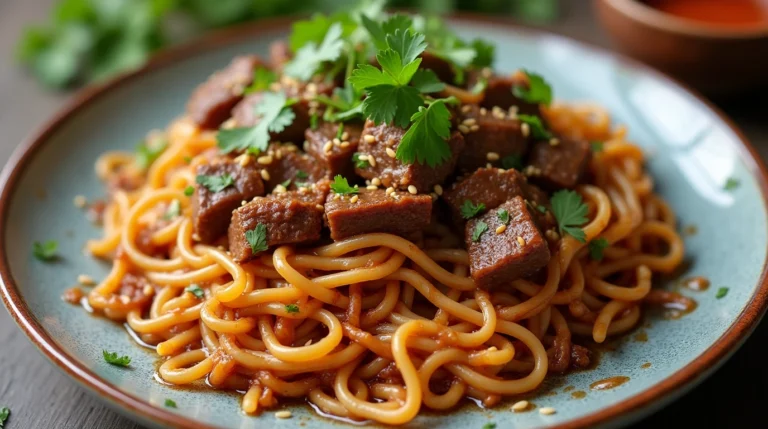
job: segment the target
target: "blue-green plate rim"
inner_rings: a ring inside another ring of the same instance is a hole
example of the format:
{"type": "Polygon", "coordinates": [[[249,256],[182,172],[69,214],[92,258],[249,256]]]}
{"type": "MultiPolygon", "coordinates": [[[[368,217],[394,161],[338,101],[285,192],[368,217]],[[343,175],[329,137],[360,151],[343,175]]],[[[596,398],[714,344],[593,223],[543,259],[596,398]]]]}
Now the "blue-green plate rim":
{"type": "MultiPolygon", "coordinates": [[[[89,87],[76,94],[66,107],[39,128],[38,132],[16,149],[0,175],[0,264],[0,287],[4,304],[15,321],[36,347],[53,363],[79,383],[128,413],[138,415],[157,424],[188,428],[214,428],[199,422],[154,406],[144,399],[125,393],[73,358],[54,341],[32,314],[20,295],[11,273],[5,247],[9,207],[18,181],[25,166],[56,131],[80,110],[111,90],[133,79],[163,68],[175,62],[218,47],[277,30],[286,30],[297,17],[286,17],[254,22],[207,34],[197,39],[159,52],[143,67],[100,85],[89,87]]],[[[753,331],[768,308],[768,274],[765,259],[757,288],[748,304],[727,331],[699,356],[673,374],[645,390],[621,402],[582,417],[550,427],[554,429],[569,429],[584,428],[606,423],[623,415],[633,414],[666,396],[681,391],[686,385],[710,374],[714,368],[737,349],[753,331]]],[[[581,49],[616,58],[627,67],[637,69],[669,84],[681,88],[714,113],[739,138],[738,153],[758,183],[764,206],[768,204],[768,170],[755,150],[738,127],[725,115],[696,91],[682,83],[644,64],[583,42],[550,33],[513,24],[505,19],[469,13],[460,13],[449,16],[450,20],[459,23],[493,26],[496,30],[521,34],[527,37],[565,41],[576,44],[581,49]]]]}

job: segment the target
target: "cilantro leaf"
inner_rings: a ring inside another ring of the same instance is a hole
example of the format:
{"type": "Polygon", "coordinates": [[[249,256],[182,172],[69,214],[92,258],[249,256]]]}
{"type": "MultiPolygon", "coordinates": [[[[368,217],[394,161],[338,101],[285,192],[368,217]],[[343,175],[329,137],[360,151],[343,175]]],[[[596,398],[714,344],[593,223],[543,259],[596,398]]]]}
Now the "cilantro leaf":
{"type": "Polygon", "coordinates": [[[167,209],[165,214],[163,216],[163,220],[170,220],[180,215],[181,211],[180,201],[177,199],[172,200],[167,209]]]}
{"type": "Polygon", "coordinates": [[[473,66],[478,68],[491,67],[494,61],[495,53],[495,45],[489,43],[481,39],[474,39],[471,46],[475,49],[476,54],[472,62],[473,66]]]}
{"type": "Polygon", "coordinates": [[[410,123],[412,117],[417,113],[418,109],[423,108],[423,100],[418,90],[409,86],[379,85],[367,89],[367,96],[362,105],[363,113],[376,124],[387,123],[392,122],[396,125],[402,128],[407,128],[410,123]]]}
{"type": "Polygon", "coordinates": [[[253,255],[268,250],[267,235],[267,228],[265,224],[259,223],[254,229],[246,231],[245,237],[251,248],[253,255]]]}
{"type": "Polygon", "coordinates": [[[164,402],[164,406],[170,408],[177,408],[177,405],[175,401],[167,398],[164,402]]]}
{"type": "Polygon", "coordinates": [[[353,155],[352,159],[354,164],[356,168],[365,169],[363,168],[368,168],[370,165],[368,161],[366,160],[361,160],[360,157],[361,154],[359,152],[355,152],[353,155]]]}
{"type": "Polygon", "coordinates": [[[317,130],[318,126],[319,117],[317,113],[314,113],[310,115],[310,129],[313,130],[317,130]]]}
{"type": "Polygon", "coordinates": [[[593,240],[589,242],[588,247],[591,260],[601,261],[603,258],[603,253],[604,249],[608,247],[609,243],[607,239],[603,238],[599,238],[593,240]]]}
{"type": "Polygon", "coordinates": [[[411,18],[405,15],[397,14],[391,16],[387,20],[380,24],[363,14],[361,17],[361,22],[368,32],[376,48],[380,50],[388,49],[386,38],[387,34],[393,33],[398,30],[404,31],[411,28],[413,22],[411,18]]]}
{"type": "Polygon", "coordinates": [[[480,94],[484,92],[487,88],[488,84],[488,80],[484,77],[480,77],[475,84],[470,90],[472,94],[480,94]]]}
{"type": "Polygon", "coordinates": [[[342,52],[344,43],[341,38],[343,30],[341,24],[337,22],[331,25],[328,29],[321,43],[309,42],[305,44],[297,51],[295,56],[290,62],[285,65],[284,72],[287,75],[303,81],[309,80],[318,70],[321,65],[325,62],[336,61],[340,56],[342,52]]]}
{"type": "Polygon", "coordinates": [[[226,173],[222,175],[197,175],[196,182],[210,191],[214,193],[220,192],[230,186],[233,186],[235,182],[233,177],[229,174],[226,173]]]}
{"type": "Polygon", "coordinates": [[[194,192],[194,187],[192,186],[187,186],[184,190],[184,195],[187,196],[192,196],[194,192]]]}
{"type": "Polygon", "coordinates": [[[296,304],[289,304],[285,305],[285,311],[288,313],[299,313],[300,310],[298,305],[296,304]]]}
{"type": "Polygon", "coordinates": [[[604,143],[600,141],[590,141],[590,146],[592,151],[595,152],[599,152],[603,150],[603,147],[604,143]]]}
{"type": "Polygon", "coordinates": [[[432,70],[424,69],[418,69],[411,79],[411,85],[417,89],[422,93],[432,93],[442,91],[446,85],[438,79],[437,75],[432,70]]]}
{"type": "Polygon", "coordinates": [[[106,362],[112,365],[126,367],[130,364],[131,360],[130,356],[125,356],[119,357],[116,352],[108,352],[107,350],[103,350],[103,357],[106,362]]]}
{"type": "Polygon", "coordinates": [[[409,29],[404,29],[398,28],[393,32],[387,34],[386,39],[387,46],[398,54],[404,64],[412,63],[426,50],[427,46],[424,35],[420,33],[414,32],[409,29]]]}
{"type": "Polygon", "coordinates": [[[740,183],[741,182],[737,179],[732,177],[729,177],[726,181],[723,187],[724,190],[730,191],[734,190],[739,187],[740,183]]]}
{"type": "Polygon", "coordinates": [[[302,170],[297,170],[295,174],[295,177],[298,179],[306,179],[308,178],[308,174],[302,170]]]}
{"type": "Polygon", "coordinates": [[[483,427],[483,429],[496,429],[497,425],[497,424],[493,422],[488,422],[490,423],[486,423],[483,427]]]}
{"type": "Polygon", "coordinates": [[[476,216],[485,210],[485,206],[482,202],[476,205],[469,200],[465,200],[460,208],[461,215],[465,219],[470,219],[476,216]]]}
{"type": "Polygon", "coordinates": [[[541,213],[545,213],[547,212],[547,208],[543,205],[539,205],[535,208],[541,213]]]}
{"type": "Polygon", "coordinates": [[[407,165],[416,162],[434,167],[450,159],[452,155],[450,147],[445,140],[449,138],[451,124],[450,119],[451,115],[445,104],[445,99],[436,100],[427,108],[422,107],[411,117],[412,125],[403,136],[396,152],[396,158],[407,165]]]}
{"type": "Polygon", "coordinates": [[[449,48],[437,49],[430,49],[430,52],[439,57],[453,64],[454,66],[454,71],[457,71],[456,68],[463,69],[472,64],[476,56],[476,52],[472,47],[458,46],[453,46],[449,48]]]}
{"type": "Polygon", "coordinates": [[[522,157],[518,155],[508,155],[502,159],[502,167],[505,169],[509,169],[522,170],[523,166],[522,157]]]}
{"type": "Polygon", "coordinates": [[[509,212],[505,209],[503,209],[497,212],[497,214],[498,219],[503,223],[503,224],[508,225],[510,221],[510,217],[509,212]]]}
{"type": "Polygon", "coordinates": [[[720,299],[724,297],[728,294],[729,290],[729,288],[727,287],[720,287],[717,291],[715,297],[717,298],[715,299],[720,299]]]}
{"type": "Polygon", "coordinates": [[[347,179],[340,175],[336,175],[334,178],[334,182],[330,185],[332,191],[337,194],[344,195],[351,194],[355,194],[359,193],[359,189],[357,185],[353,187],[349,185],[347,179]]]}
{"type": "Polygon", "coordinates": [[[290,185],[292,181],[291,179],[288,179],[284,181],[279,184],[285,188],[288,188],[290,185]]]}
{"type": "Polygon", "coordinates": [[[552,137],[552,135],[545,127],[542,121],[538,116],[534,115],[518,114],[517,117],[521,122],[528,124],[530,128],[530,132],[531,136],[535,139],[548,139],[552,137]]]}
{"type": "Polygon", "coordinates": [[[586,243],[586,236],[584,232],[580,227],[587,222],[588,207],[583,201],[582,197],[577,192],[570,190],[561,190],[554,193],[551,199],[552,211],[557,221],[559,230],[561,236],[568,234],[572,236],[580,242],[586,243]]]}
{"type": "Polygon", "coordinates": [[[10,409],[6,407],[2,407],[1,409],[0,407],[0,429],[3,428],[5,423],[10,415],[11,411],[10,409]]]}
{"type": "Polygon", "coordinates": [[[512,87],[512,91],[515,96],[529,103],[538,104],[550,105],[552,100],[552,89],[548,82],[540,75],[523,69],[523,73],[527,76],[528,82],[528,86],[522,85],[516,85],[512,87]]]}
{"type": "Polygon", "coordinates": [[[137,146],[136,150],[135,159],[136,163],[142,170],[146,170],[165,150],[168,144],[167,140],[163,139],[158,139],[151,143],[148,141],[143,142],[137,146]]]}
{"type": "Polygon", "coordinates": [[[474,230],[472,232],[472,237],[471,237],[473,242],[479,242],[482,235],[483,234],[488,231],[489,227],[486,223],[482,221],[478,221],[475,226],[474,230]]]}
{"type": "Polygon", "coordinates": [[[42,243],[35,241],[33,244],[33,256],[39,260],[45,262],[50,262],[56,259],[58,256],[56,252],[58,248],[58,242],[54,240],[50,240],[42,243]]]}
{"type": "Polygon", "coordinates": [[[295,118],[295,114],[289,105],[289,101],[284,92],[265,92],[261,101],[255,108],[255,113],[261,118],[255,126],[219,130],[217,134],[218,146],[222,153],[226,154],[236,150],[253,150],[263,151],[267,149],[270,139],[270,132],[279,133],[292,123],[295,118]]]}
{"type": "Polygon", "coordinates": [[[204,297],[204,290],[197,284],[191,284],[191,285],[185,288],[185,292],[188,292],[195,296],[196,298],[201,299],[204,297]]]}
{"type": "Polygon", "coordinates": [[[264,67],[258,67],[254,72],[254,77],[252,83],[244,90],[244,94],[249,94],[255,92],[264,91],[268,90],[271,84],[277,81],[278,78],[276,73],[269,69],[264,67]]]}
{"type": "Polygon", "coordinates": [[[390,75],[370,64],[364,64],[355,69],[352,73],[350,80],[354,87],[360,91],[370,87],[381,85],[395,85],[397,82],[394,77],[390,75]]]}

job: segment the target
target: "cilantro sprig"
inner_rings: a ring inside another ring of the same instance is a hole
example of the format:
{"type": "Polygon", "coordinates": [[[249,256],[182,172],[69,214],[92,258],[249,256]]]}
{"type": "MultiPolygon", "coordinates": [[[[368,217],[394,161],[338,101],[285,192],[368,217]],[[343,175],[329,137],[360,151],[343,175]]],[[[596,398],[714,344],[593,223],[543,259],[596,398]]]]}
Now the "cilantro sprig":
{"type": "Polygon", "coordinates": [[[204,297],[204,289],[199,286],[198,284],[191,284],[191,285],[185,288],[185,292],[188,292],[195,296],[196,298],[201,299],[204,297]]]}
{"type": "Polygon", "coordinates": [[[535,139],[542,140],[546,139],[550,139],[552,135],[546,128],[540,117],[534,115],[518,114],[518,120],[529,125],[530,131],[530,135],[535,139]]]}
{"type": "Polygon", "coordinates": [[[137,166],[143,170],[145,170],[164,152],[168,145],[167,139],[156,139],[152,141],[148,140],[141,143],[136,147],[135,159],[137,166]]]}
{"type": "Polygon", "coordinates": [[[603,252],[610,244],[607,239],[601,237],[593,240],[589,242],[588,247],[589,252],[591,260],[600,261],[603,259],[603,252]]]}
{"type": "Polygon", "coordinates": [[[131,358],[128,356],[120,356],[115,352],[108,352],[107,350],[103,350],[103,357],[106,362],[112,365],[123,367],[127,367],[131,362],[131,358]]]}
{"type": "Polygon", "coordinates": [[[271,84],[277,81],[278,77],[275,72],[265,67],[257,67],[254,72],[254,77],[252,82],[244,91],[245,94],[268,90],[271,84]]]}
{"type": "Polygon", "coordinates": [[[33,256],[39,260],[45,262],[49,262],[54,261],[57,257],[58,242],[54,240],[49,240],[41,243],[37,241],[33,242],[33,256]]]}
{"type": "Polygon", "coordinates": [[[286,312],[289,313],[296,314],[294,313],[299,313],[300,310],[298,305],[296,304],[286,304],[285,307],[286,312]]]}
{"type": "Polygon", "coordinates": [[[233,177],[229,174],[226,173],[221,175],[200,175],[196,176],[196,183],[206,188],[211,192],[215,193],[220,192],[229,187],[234,185],[235,182],[233,177]]]}
{"type": "Polygon", "coordinates": [[[336,61],[341,56],[344,45],[342,38],[343,30],[341,24],[337,22],[330,25],[322,40],[319,44],[313,41],[309,41],[296,51],[296,55],[285,67],[284,71],[287,75],[303,81],[309,80],[318,70],[324,63],[336,61]]]}
{"type": "Polygon", "coordinates": [[[512,87],[512,91],[515,96],[529,103],[536,104],[543,104],[549,106],[552,100],[552,89],[550,85],[541,75],[525,70],[521,71],[526,75],[528,81],[528,85],[516,85],[512,87]]]}
{"type": "Polygon", "coordinates": [[[508,211],[509,210],[504,209],[497,211],[497,216],[498,218],[503,224],[508,225],[510,221],[510,215],[508,211]]]}
{"type": "Polygon", "coordinates": [[[433,168],[449,160],[452,156],[451,148],[446,141],[450,135],[451,115],[445,103],[453,103],[453,99],[439,99],[434,101],[426,108],[422,106],[411,116],[412,125],[403,136],[396,152],[396,158],[402,162],[408,164],[419,163],[428,165],[433,168]]]}
{"type": "Polygon", "coordinates": [[[254,255],[261,252],[268,250],[267,235],[267,228],[265,224],[259,223],[254,229],[246,231],[245,236],[246,240],[249,244],[254,255]]]}
{"type": "Polygon", "coordinates": [[[270,132],[279,133],[292,124],[295,118],[295,114],[290,106],[294,102],[286,97],[285,92],[264,92],[261,101],[254,107],[256,115],[260,117],[259,123],[251,127],[241,127],[219,130],[217,134],[218,147],[224,154],[238,150],[242,151],[252,149],[258,152],[267,150],[270,139],[270,132]]]}
{"type": "Polygon", "coordinates": [[[587,222],[588,207],[583,201],[582,197],[577,192],[570,190],[561,190],[554,193],[551,200],[552,211],[557,221],[560,234],[562,237],[566,234],[570,235],[580,242],[586,243],[586,235],[580,227],[587,222]]]}
{"type": "Polygon", "coordinates": [[[2,407],[1,409],[0,407],[0,429],[2,429],[3,428],[5,423],[9,417],[11,413],[10,409],[6,407],[2,407]]]}
{"type": "Polygon", "coordinates": [[[486,223],[482,221],[478,221],[475,226],[475,227],[472,232],[472,237],[471,237],[473,242],[479,242],[481,237],[484,233],[488,231],[489,227],[488,227],[487,223],[486,223]]]}
{"type": "Polygon", "coordinates": [[[336,175],[334,178],[334,182],[330,184],[330,188],[334,193],[342,195],[355,194],[359,193],[359,188],[357,185],[353,186],[350,186],[347,179],[340,175],[336,175]]]}
{"type": "Polygon", "coordinates": [[[481,203],[475,205],[471,200],[465,200],[460,208],[460,213],[464,219],[470,219],[476,216],[486,209],[485,204],[481,203]]]}

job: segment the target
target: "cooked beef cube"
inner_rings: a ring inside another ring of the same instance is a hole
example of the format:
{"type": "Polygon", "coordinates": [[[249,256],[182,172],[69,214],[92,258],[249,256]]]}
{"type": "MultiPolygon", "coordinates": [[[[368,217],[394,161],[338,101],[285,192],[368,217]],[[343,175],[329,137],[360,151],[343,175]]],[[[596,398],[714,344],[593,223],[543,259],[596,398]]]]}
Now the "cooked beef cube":
{"type": "Polygon", "coordinates": [[[433,71],[442,82],[453,84],[456,76],[452,66],[450,62],[429,52],[424,52],[421,56],[422,61],[419,67],[423,69],[429,69],[433,71]]]}
{"type": "Polygon", "coordinates": [[[443,197],[450,207],[453,217],[457,224],[462,224],[461,208],[467,200],[476,205],[483,204],[485,207],[484,211],[491,210],[518,196],[523,197],[529,204],[540,227],[545,231],[554,225],[554,220],[547,195],[539,188],[529,183],[523,174],[513,169],[505,170],[494,168],[482,168],[456,182],[444,193],[443,197]]]}
{"type": "MultiPolygon", "coordinates": [[[[267,153],[261,156],[268,158],[263,162],[270,161],[265,164],[259,164],[267,171],[266,187],[268,191],[272,191],[277,185],[290,181],[286,189],[296,189],[303,184],[311,184],[327,177],[327,171],[318,163],[316,159],[306,153],[300,152],[296,146],[292,144],[280,144],[274,143],[269,146],[267,153]]],[[[260,157],[256,159],[264,159],[260,157]]]]}
{"type": "Polygon", "coordinates": [[[443,182],[454,170],[459,154],[465,146],[463,135],[457,131],[451,134],[447,142],[453,154],[452,158],[444,163],[433,168],[425,164],[405,164],[392,156],[397,150],[405,130],[396,126],[384,124],[376,126],[371,121],[367,121],[358,146],[358,152],[365,156],[374,156],[375,164],[368,161],[368,166],[364,168],[355,167],[355,171],[358,175],[367,179],[379,178],[384,186],[406,189],[410,186],[415,186],[418,192],[431,192],[434,186],[443,182]]]}
{"type": "Polygon", "coordinates": [[[357,150],[359,141],[362,131],[362,127],[355,124],[344,124],[341,138],[336,141],[340,124],[324,122],[315,129],[308,128],[305,133],[307,144],[304,149],[317,160],[332,177],[339,174],[345,177],[351,177],[354,172],[354,168],[351,161],[353,155],[357,150]]]}
{"type": "Polygon", "coordinates": [[[528,139],[521,133],[521,121],[511,118],[506,110],[490,110],[473,105],[463,105],[458,121],[463,132],[466,145],[458,161],[458,169],[465,172],[471,172],[488,164],[495,166],[501,166],[505,157],[514,156],[522,158],[528,150],[528,139]]]}
{"type": "Polygon", "coordinates": [[[297,195],[298,190],[264,197],[258,197],[234,211],[228,232],[229,250],[234,260],[238,262],[243,262],[255,257],[246,236],[247,231],[256,229],[259,224],[266,225],[266,244],[271,247],[276,245],[306,243],[318,240],[321,236],[321,232],[323,224],[323,209],[322,205],[307,201],[297,195]]]}
{"type": "Polygon", "coordinates": [[[549,190],[555,190],[563,188],[574,188],[583,176],[591,157],[590,145],[587,141],[560,137],[562,138],[551,141],[540,141],[533,144],[528,159],[528,166],[526,172],[530,177],[531,181],[549,190]],[[553,142],[558,143],[553,146],[553,142]]]}
{"type": "Polygon", "coordinates": [[[282,71],[285,64],[291,60],[292,56],[289,45],[286,41],[281,40],[274,42],[270,45],[269,54],[270,64],[273,70],[282,71]]]}
{"type": "Polygon", "coordinates": [[[408,238],[412,238],[420,233],[430,222],[432,207],[432,198],[428,195],[413,195],[407,192],[395,192],[391,195],[387,195],[385,190],[381,189],[374,190],[362,189],[354,196],[339,196],[333,193],[329,194],[325,203],[326,223],[330,229],[332,239],[337,240],[360,234],[378,232],[389,233],[408,238]]]}
{"type": "Polygon", "coordinates": [[[255,69],[263,64],[258,56],[241,56],[235,58],[226,68],[217,72],[208,78],[208,80],[196,88],[187,105],[187,111],[190,118],[202,128],[209,129],[215,129],[231,116],[231,110],[243,99],[243,91],[252,82],[255,69]]]}
{"type": "Polygon", "coordinates": [[[517,106],[517,113],[521,113],[529,115],[535,115],[541,117],[541,111],[539,105],[525,102],[514,95],[512,91],[514,86],[528,86],[527,77],[521,72],[517,72],[509,76],[499,76],[482,71],[480,72],[469,73],[468,82],[468,88],[473,88],[476,83],[482,78],[487,80],[487,85],[481,106],[490,109],[497,107],[507,110],[512,106],[517,106]]]}
{"type": "Polygon", "coordinates": [[[523,198],[518,196],[479,217],[470,220],[465,227],[465,239],[468,249],[471,275],[477,287],[486,288],[503,285],[508,285],[511,281],[530,275],[546,265],[550,258],[550,251],[547,243],[537,226],[523,198]],[[509,223],[505,224],[498,215],[501,210],[506,210],[509,215],[509,223]],[[477,237],[481,221],[487,226],[487,230],[477,237]]]}
{"type": "Polygon", "coordinates": [[[234,180],[234,184],[218,192],[213,192],[204,186],[198,184],[192,199],[194,230],[202,242],[211,243],[225,234],[234,210],[240,206],[242,201],[251,199],[257,196],[264,195],[264,185],[258,168],[252,164],[245,166],[228,159],[216,159],[214,163],[197,166],[197,175],[215,176],[230,175],[234,180]]]}

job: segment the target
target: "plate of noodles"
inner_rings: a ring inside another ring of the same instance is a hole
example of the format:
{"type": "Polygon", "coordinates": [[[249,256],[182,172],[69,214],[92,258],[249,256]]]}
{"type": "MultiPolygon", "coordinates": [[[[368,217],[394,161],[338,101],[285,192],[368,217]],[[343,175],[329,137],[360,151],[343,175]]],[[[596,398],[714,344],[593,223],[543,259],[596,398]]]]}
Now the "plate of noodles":
{"type": "Polygon", "coordinates": [[[4,170],[0,210],[3,299],[18,324],[52,362],[118,410],[148,425],[186,427],[365,426],[567,428],[625,425],[666,404],[710,374],[746,339],[766,309],[766,170],[738,130],[706,101],[647,67],[561,37],[518,29],[486,17],[440,19],[386,14],[374,6],[298,21],[269,21],[219,33],[160,54],[145,68],[86,92],[18,150],[4,170]]]}

